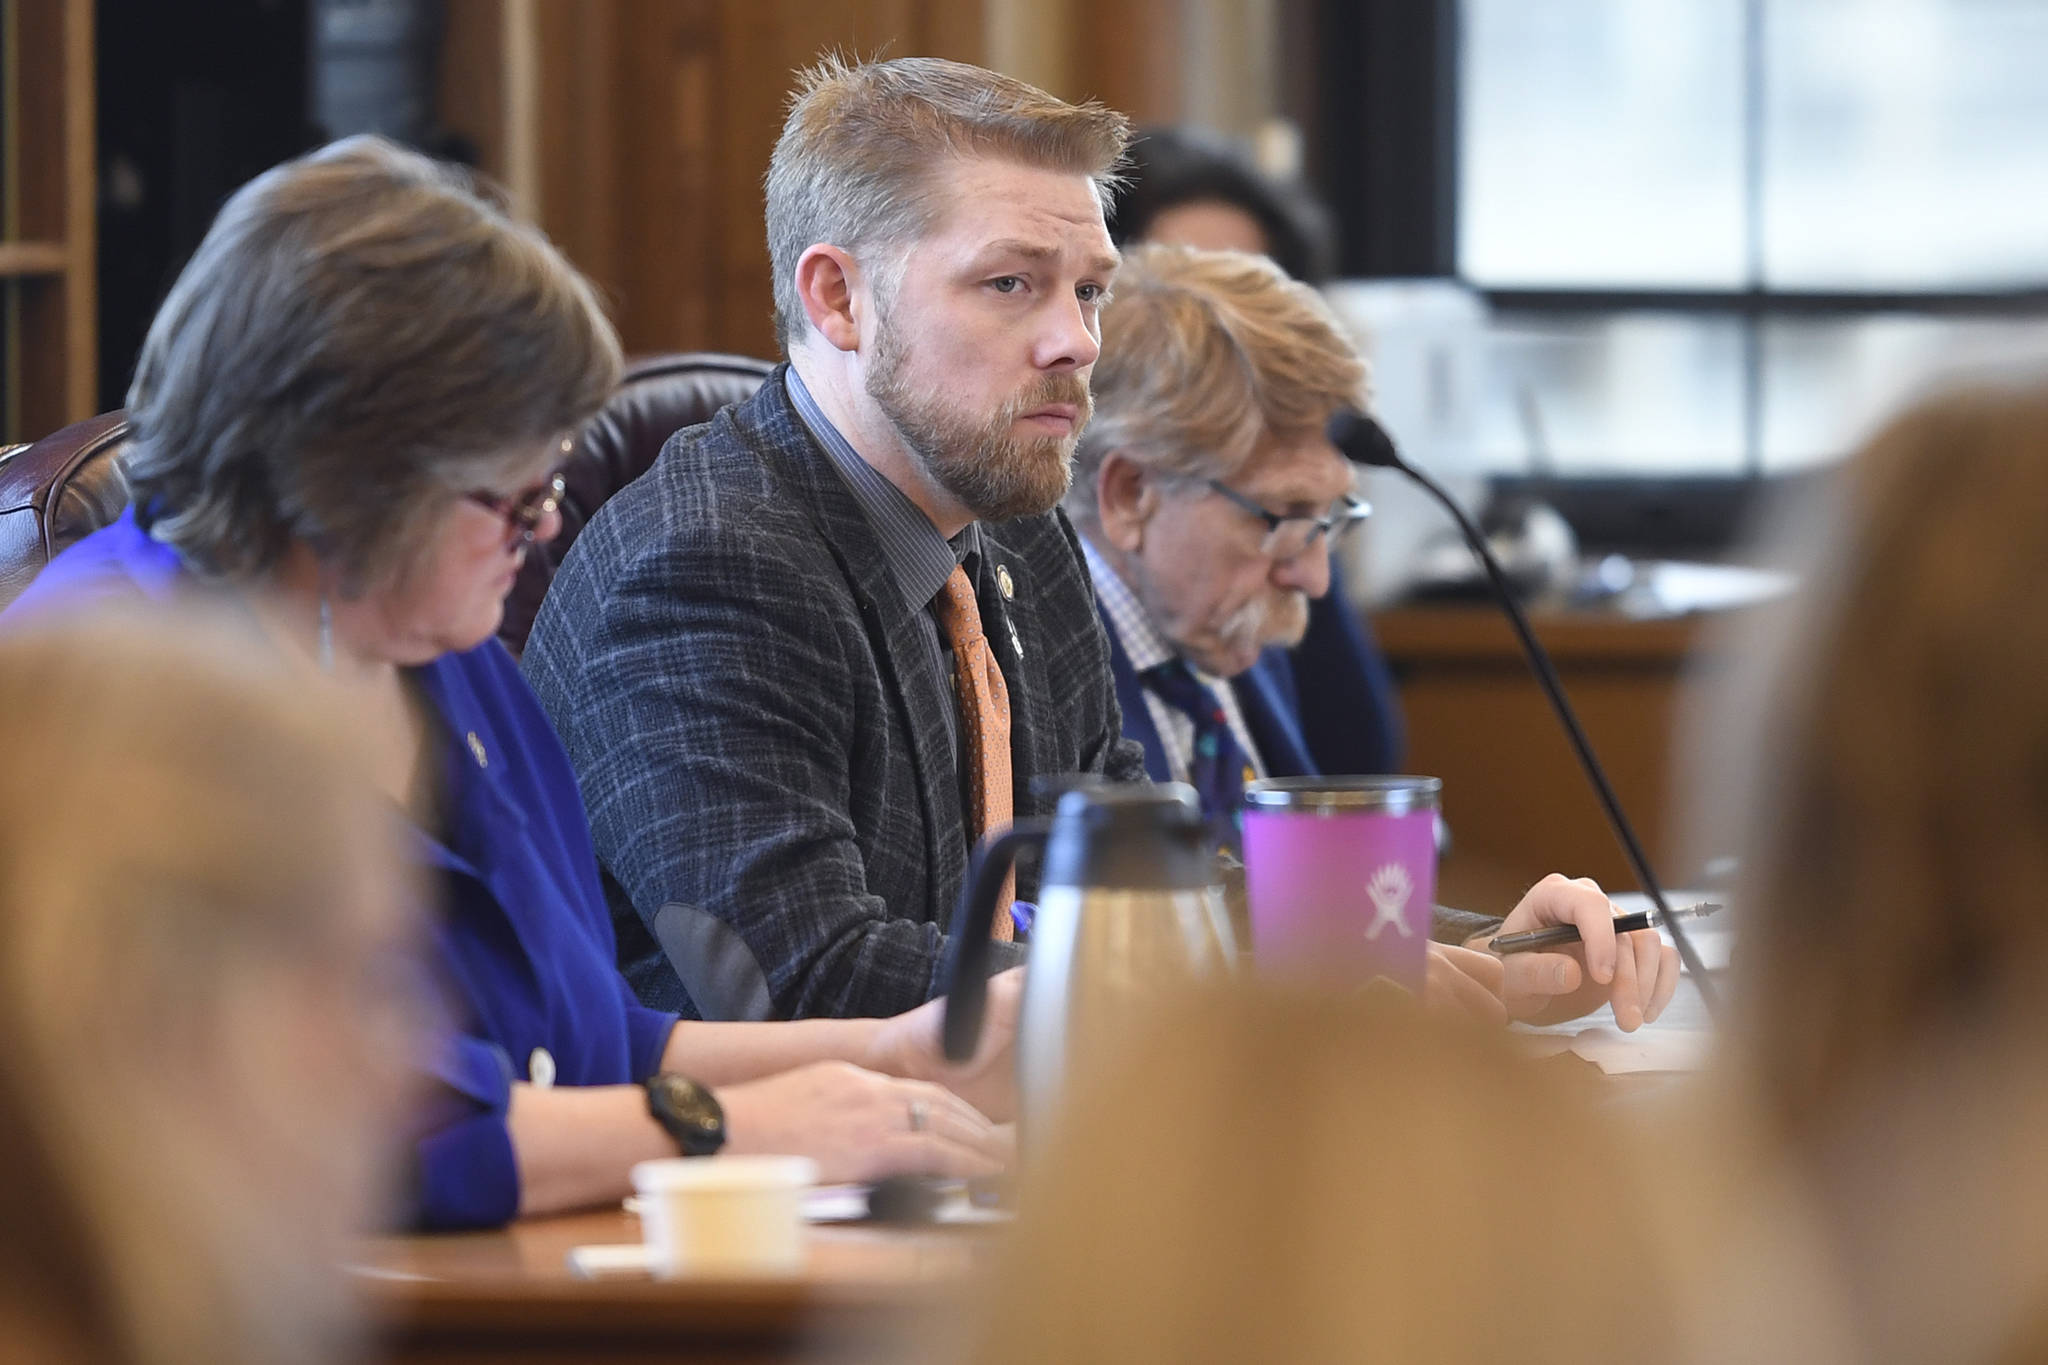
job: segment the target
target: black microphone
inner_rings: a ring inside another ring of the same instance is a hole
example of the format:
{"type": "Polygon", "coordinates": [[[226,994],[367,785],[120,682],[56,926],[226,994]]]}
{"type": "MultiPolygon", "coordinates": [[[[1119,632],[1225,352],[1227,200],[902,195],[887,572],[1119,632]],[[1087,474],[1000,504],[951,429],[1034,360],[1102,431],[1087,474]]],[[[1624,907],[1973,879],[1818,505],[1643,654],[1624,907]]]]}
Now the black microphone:
{"type": "Polygon", "coordinates": [[[1355,463],[1399,471],[1434,497],[1448,511],[1483,565],[1496,598],[1511,623],[1529,663],[1565,731],[1642,888],[1658,911],[1658,923],[1668,931],[1710,1014],[1718,1018],[1718,997],[1681,922],[1674,916],[1641,845],[1564,692],[1552,660],[1535,635],[1509,587],[1504,572],[1480,532],[1447,491],[1426,474],[1404,461],[1386,431],[1372,417],[1353,411],[1339,411],[1327,424],[1326,435],[1339,451],[1355,463]]]}

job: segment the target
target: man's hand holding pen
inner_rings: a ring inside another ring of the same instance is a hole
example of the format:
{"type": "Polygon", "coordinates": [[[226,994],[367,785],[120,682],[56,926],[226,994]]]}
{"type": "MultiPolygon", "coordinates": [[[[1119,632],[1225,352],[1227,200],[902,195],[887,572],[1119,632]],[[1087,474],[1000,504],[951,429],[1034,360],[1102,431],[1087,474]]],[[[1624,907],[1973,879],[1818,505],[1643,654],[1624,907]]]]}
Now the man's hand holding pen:
{"type": "MultiPolygon", "coordinates": [[[[1668,1004],[1680,979],[1677,954],[1653,928],[1618,934],[1615,929],[1616,908],[1594,881],[1550,874],[1528,892],[1495,933],[1504,935],[1563,925],[1576,926],[1581,941],[1552,951],[1521,952],[1502,958],[1504,999],[1509,1017],[1549,1024],[1575,1018],[1611,1002],[1618,1027],[1628,1032],[1656,1019],[1668,1004]]],[[[1494,935],[1471,939],[1466,946],[1482,950],[1494,935]]]]}

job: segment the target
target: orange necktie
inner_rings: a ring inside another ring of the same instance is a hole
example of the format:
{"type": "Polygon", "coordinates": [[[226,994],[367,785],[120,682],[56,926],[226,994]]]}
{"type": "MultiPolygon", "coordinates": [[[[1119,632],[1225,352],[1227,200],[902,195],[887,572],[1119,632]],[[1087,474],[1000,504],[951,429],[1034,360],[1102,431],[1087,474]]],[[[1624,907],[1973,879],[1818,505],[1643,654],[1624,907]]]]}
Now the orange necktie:
{"type": "MultiPolygon", "coordinates": [[[[961,744],[966,755],[970,834],[974,840],[1008,828],[1014,816],[1010,743],[1010,714],[1007,687],[984,632],[974,589],[964,569],[957,564],[934,602],[939,623],[953,651],[961,744]]],[[[991,937],[1006,941],[1015,937],[1010,907],[1014,899],[1015,875],[1012,869],[999,896],[991,937]]]]}

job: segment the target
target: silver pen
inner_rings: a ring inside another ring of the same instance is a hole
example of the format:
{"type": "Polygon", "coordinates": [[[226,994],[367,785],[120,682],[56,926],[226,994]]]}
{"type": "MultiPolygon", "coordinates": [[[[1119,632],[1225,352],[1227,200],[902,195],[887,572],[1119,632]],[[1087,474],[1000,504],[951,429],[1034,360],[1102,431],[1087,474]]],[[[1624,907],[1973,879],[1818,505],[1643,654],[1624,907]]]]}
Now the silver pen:
{"type": "MultiPolygon", "coordinates": [[[[1542,950],[1580,942],[1583,938],[1577,924],[1566,924],[1496,937],[1488,944],[1489,950],[1498,955],[1503,955],[1542,950]]],[[[1613,921],[1615,932],[1619,934],[1653,927],[1663,917],[1655,909],[1616,916],[1613,921]]],[[[1719,903],[1702,902],[1691,906],[1672,910],[1669,917],[1675,920],[1707,917],[1724,908],[1719,903]]]]}

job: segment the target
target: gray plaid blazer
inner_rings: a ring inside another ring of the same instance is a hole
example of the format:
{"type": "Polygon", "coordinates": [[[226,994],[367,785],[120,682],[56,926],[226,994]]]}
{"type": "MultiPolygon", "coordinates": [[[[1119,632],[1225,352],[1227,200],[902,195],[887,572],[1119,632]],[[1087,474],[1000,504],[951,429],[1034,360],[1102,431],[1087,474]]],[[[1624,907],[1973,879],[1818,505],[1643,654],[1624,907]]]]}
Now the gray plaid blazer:
{"type": "MultiPolygon", "coordinates": [[[[905,601],[862,512],[791,406],[779,367],[755,396],[673,436],[647,474],[611,498],[572,545],[535,622],[522,665],[566,744],[581,783],[618,937],[621,966],[644,1002],[695,1017],[722,1019],[888,1015],[932,998],[968,853],[959,782],[944,711],[955,699],[918,635],[925,604],[905,601]]],[[[983,527],[980,608],[1011,695],[1015,808],[1021,816],[1048,808],[1030,792],[1034,777],[1080,771],[1143,781],[1142,751],[1123,739],[1104,638],[1072,526],[1060,512],[983,527]],[[995,590],[996,566],[1008,570],[1014,598],[995,590]]],[[[998,946],[998,966],[1021,960],[1022,948],[998,946]]]]}

